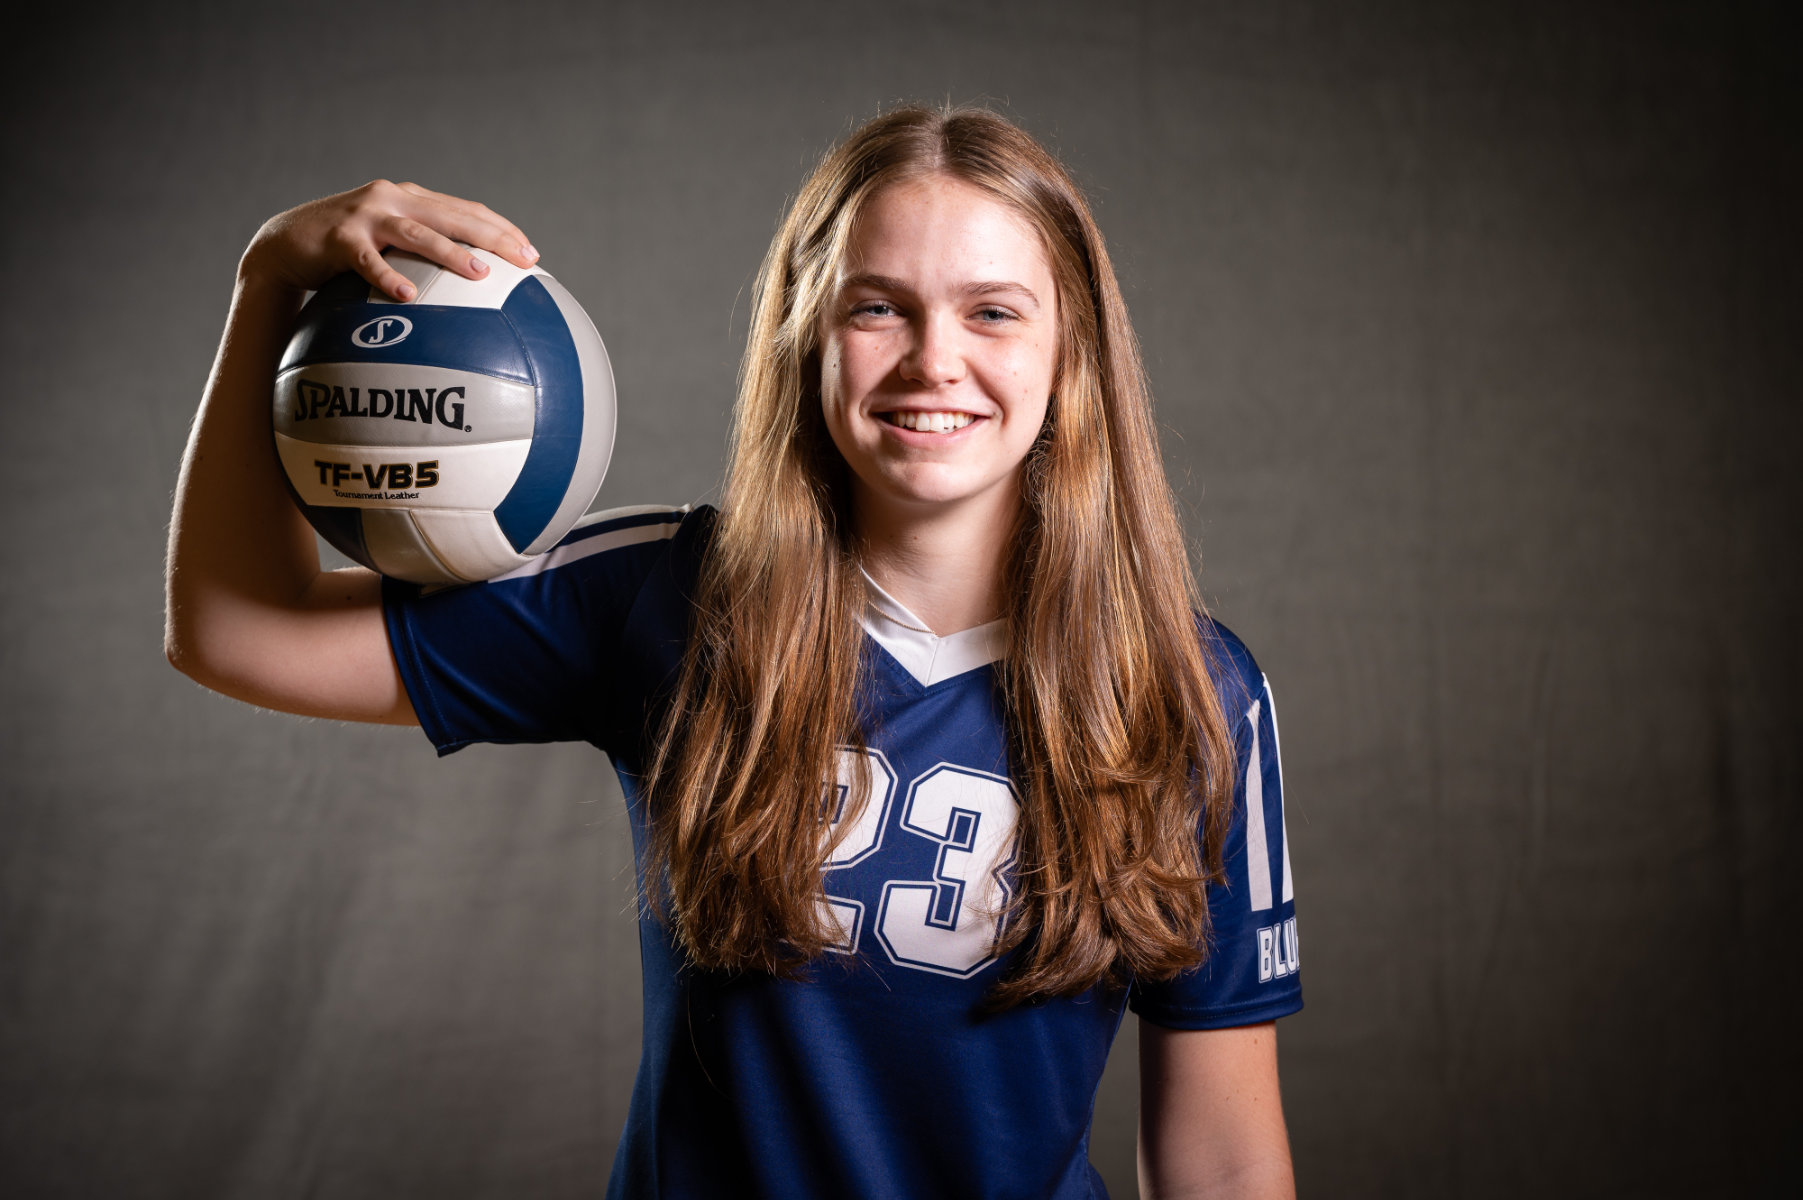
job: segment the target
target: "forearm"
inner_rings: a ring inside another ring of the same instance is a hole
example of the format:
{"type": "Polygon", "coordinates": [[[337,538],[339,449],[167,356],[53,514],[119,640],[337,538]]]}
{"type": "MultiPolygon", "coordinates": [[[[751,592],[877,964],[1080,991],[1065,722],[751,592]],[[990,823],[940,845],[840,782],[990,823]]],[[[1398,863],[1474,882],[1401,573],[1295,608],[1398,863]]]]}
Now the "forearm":
{"type": "Polygon", "coordinates": [[[1207,1169],[1188,1172],[1163,1172],[1150,1169],[1142,1156],[1139,1173],[1141,1200],[1293,1200],[1296,1193],[1287,1145],[1281,1149],[1234,1163],[1213,1162],[1207,1169]]]}
{"type": "Polygon", "coordinates": [[[1140,1047],[1141,1091],[1139,1166],[1141,1194],[1149,1200],[1189,1200],[1193,1198],[1292,1200],[1295,1193],[1289,1148],[1278,1087],[1274,1026],[1269,1024],[1213,1031],[1172,1031],[1142,1022],[1140,1047]]]}

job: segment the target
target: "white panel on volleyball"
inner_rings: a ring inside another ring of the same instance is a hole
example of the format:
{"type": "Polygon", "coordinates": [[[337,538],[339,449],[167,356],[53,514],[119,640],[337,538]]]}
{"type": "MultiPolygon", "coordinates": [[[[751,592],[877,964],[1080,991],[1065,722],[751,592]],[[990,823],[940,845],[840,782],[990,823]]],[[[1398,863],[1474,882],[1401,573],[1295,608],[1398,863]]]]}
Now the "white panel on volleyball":
{"type": "MultiPolygon", "coordinates": [[[[500,309],[520,281],[530,274],[546,274],[538,266],[522,269],[486,250],[473,248],[458,242],[491,268],[486,276],[473,280],[450,271],[438,264],[403,251],[391,249],[383,254],[389,265],[413,283],[418,293],[413,303],[444,306],[500,309]]],[[[369,303],[402,304],[373,286],[368,297],[369,303]]]]}
{"type": "Polygon", "coordinates": [[[364,548],[370,563],[384,576],[418,583],[434,583],[463,579],[434,553],[416,527],[413,513],[398,509],[364,509],[360,518],[364,548]]]}
{"type": "Polygon", "coordinates": [[[553,278],[547,275],[540,281],[559,309],[570,330],[578,358],[585,401],[585,414],[576,463],[561,503],[541,534],[524,549],[530,554],[539,554],[553,547],[581,515],[597,493],[610,460],[615,436],[615,381],[603,340],[578,302],[553,278]],[[589,336],[580,336],[585,329],[589,336]]]}
{"type": "Polygon", "coordinates": [[[508,495],[529,454],[530,438],[466,446],[401,446],[397,447],[329,446],[276,434],[276,443],[281,461],[302,502],[309,505],[379,509],[492,511],[508,495]],[[434,464],[437,482],[422,487],[418,482],[421,464],[434,464]],[[406,466],[408,483],[397,487],[384,486],[397,476],[391,473],[396,466],[406,466]],[[370,476],[380,470],[384,483],[374,483],[370,476]]]}
{"type": "MultiPolygon", "coordinates": [[[[410,519],[421,542],[442,565],[447,573],[473,582],[495,577],[520,565],[524,556],[514,548],[503,534],[491,512],[413,511],[400,514],[410,519]]],[[[364,516],[366,541],[378,561],[382,561],[380,551],[368,534],[370,513],[364,516]]]]}

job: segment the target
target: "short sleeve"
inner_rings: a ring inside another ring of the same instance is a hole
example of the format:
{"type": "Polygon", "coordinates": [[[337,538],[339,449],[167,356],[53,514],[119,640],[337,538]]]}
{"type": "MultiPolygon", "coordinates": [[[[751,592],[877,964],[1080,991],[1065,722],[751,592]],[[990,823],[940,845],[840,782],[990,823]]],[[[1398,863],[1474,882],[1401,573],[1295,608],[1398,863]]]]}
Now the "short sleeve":
{"type": "Polygon", "coordinates": [[[1235,726],[1236,772],[1233,819],[1223,851],[1224,884],[1208,888],[1212,934],[1208,959],[1200,966],[1169,980],[1135,982],[1129,997],[1130,1007],[1144,1019],[1173,1029],[1211,1029],[1258,1023],[1296,1012],[1302,1007],[1299,953],[1277,724],[1270,685],[1237,638],[1220,627],[1227,684],[1219,690],[1235,726]]]}
{"type": "Polygon", "coordinates": [[[384,580],[383,602],[389,639],[402,680],[424,731],[443,755],[474,742],[518,743],[581,740],[601,745],[615,724],[622,682],[612,677],[624,630],[640,592],[667,553],[689,512],[685,509],[644,507],[599,513],[585,519],[555,547],[515,571],[483,583],[436,589],[384,580]]]}

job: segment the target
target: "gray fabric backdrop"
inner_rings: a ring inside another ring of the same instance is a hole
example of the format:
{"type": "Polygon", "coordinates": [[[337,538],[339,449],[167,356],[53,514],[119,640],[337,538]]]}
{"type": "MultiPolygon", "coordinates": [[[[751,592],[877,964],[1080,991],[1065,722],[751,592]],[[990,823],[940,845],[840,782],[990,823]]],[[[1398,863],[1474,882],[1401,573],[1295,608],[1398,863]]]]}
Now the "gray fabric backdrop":
{"type": "MultiPolygon", "coordinates": [[[[991,99],[1063,153],[1092,191],[1155,374],[1167,451],[1213,606],[1259,653],[1281,700],[1308,1010],[1280,1026],[1286,1106],[1304,1193],[1341,1197],[1758,1194],[1794,1183],[1798,874],[1798,271],[1797,66],[1771,6],[1145,3],[313,5],[43,11],[6,71],[3,608],[0,841],[0,1190],[9,1196],[210,1197],[595,1196],[605,1178],[638,1055],[637,964],[624,819],[607,762],[583,748],[477,748],[440,763],[419,734],[271,717],[198,690],[162,662],[160,568],[170,489],[243,246],[267,214],[381,174],[483,199],[522,224],[610,341],[623,400],[616,464],[596,505],[706,499],[716,484],[749,283],[782,204],[818,152],[895,99],[991,99]]],[[[1127,1030],[1099,1101],[1093,1155],[1118,1195],[1132,1196],[1133,1030],[1127,1030]]]]}

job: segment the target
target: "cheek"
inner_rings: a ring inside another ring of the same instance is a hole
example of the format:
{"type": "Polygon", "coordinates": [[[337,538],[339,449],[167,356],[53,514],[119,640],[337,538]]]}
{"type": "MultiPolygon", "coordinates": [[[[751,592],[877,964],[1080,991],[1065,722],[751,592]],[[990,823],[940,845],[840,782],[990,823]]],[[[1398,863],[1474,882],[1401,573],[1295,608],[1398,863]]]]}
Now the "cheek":
{"type": "Polygon", "coordinates": [[[842,457],[853,452],[856,446],[853,424],[850,418],[852,399],[846,373],[846,364],[842,349],[829,341],[821,347],[818,377],[820,409],[828,437],[842,457]]]}
{"type": "Polygon", "coordinates": [[[1014,422],[1013,439],[1027,449],[1039,435],[1048,416],[1057,373],[1055,351],[1043,344],[1024,349],[1014,377],[1016,418],[1014,422]]]}
{"type": "Polygon", "coordinates": [[[854,339],[834,341],[822,347],[820,381],[822,402],[829,420],[849,425],[868,396],[879,387],[884,375],[880,348],[854,339]]]}
{"type": "Polygon", "coordinates": [[[1020,347],[1007,366],[1010,388],[1016,404],[1025,408],[1044,405],[1053,390],[1056,373],[1055,353],[1046,346],[1035,344],[1020,347]]]}
{"type": "Polygon", "coordinates": [[[844,392],[843,359],[838,347],[829,342],[822,347],[818,372],[818,382],[821,405],[829,424],[833,423],[836,411],[840,408],[844,392]]]}
{"type": "Polygon", "coordinates": [[[1039,367],[1045,391],[1049,394],[1055,386],[1057,376],[1059,372],[1060,339],[1053,333],[1038,349],[1039,367]]]}

